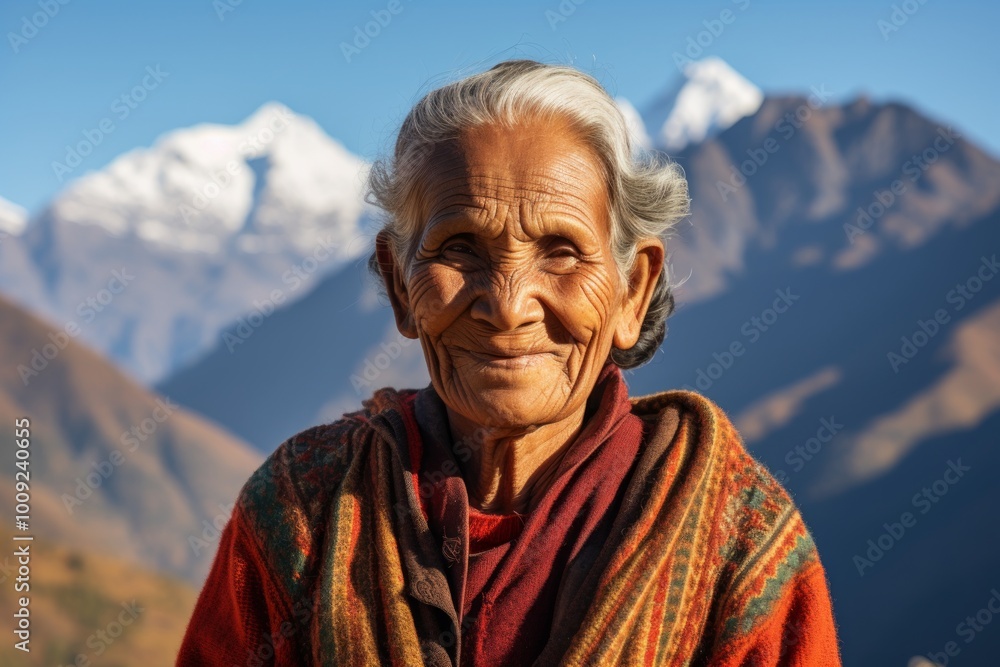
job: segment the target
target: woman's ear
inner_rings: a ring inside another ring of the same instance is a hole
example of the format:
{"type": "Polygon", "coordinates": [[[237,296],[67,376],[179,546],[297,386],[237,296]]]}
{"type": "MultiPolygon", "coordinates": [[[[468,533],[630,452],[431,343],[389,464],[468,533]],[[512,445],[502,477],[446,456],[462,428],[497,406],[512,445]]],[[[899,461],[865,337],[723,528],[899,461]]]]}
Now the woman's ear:
{"type": "Polygon", "coordinates": [[[381,230],[376,237],[376,254],[380,271],[395,317],[397,328],[402,335],[408,338],[417,339],[418,337],[401,268],[392,250],[390,238],[387,232],[381,230]]]}
{"type": "Polygon", "coordinates": [[[614,347],[623,350],[631,349],[638,341],[644,319],[654,294],[657,281],[663,269],[665,250],[662,242],[658,239],[645,239],[639,243],[634,263],[629,276],[629,283],[622,304],[613,340],[614,347]]]}

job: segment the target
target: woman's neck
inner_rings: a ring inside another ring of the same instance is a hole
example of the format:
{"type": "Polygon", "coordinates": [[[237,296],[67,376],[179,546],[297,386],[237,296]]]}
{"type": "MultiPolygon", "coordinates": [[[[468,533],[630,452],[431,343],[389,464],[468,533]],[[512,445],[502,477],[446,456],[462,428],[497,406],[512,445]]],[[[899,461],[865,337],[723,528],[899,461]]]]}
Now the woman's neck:
{"type": "Polygon", "coordinates": [[[578,412],[561,421],[525,429],[513,429],[494,427],[480,427],[448,409],[449,424],[454,442],[466,443],[466,448],[471,454],[466,461],[460,463],[471,506],[486,512],[509,513],[527,513],[532,510],[555,479],[555,474],[570,445],[582,429],[585,411],[582,407],[578,412]]]}

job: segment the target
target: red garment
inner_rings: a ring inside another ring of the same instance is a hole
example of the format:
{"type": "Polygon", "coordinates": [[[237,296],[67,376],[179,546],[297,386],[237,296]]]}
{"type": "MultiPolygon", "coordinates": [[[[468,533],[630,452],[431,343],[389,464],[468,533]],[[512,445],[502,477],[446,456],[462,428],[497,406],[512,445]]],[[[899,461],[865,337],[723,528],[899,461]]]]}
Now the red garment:
{"type": "MultiPolygon", "coordinates": [[[[529,665],[539,656],[549,636],[562,576],[581,549],[598,549],[603,545],[627,485],[642,438],[642,421],[631,413],[627,387],[619,369],[609,364],[602,372],[586,410],[585,426],[564,456],[554,481],[529,515],[491,515],[468,507],[468,532],[447,522],[456,520],[444,508],[448,502],[469,504],[464,483],[433,483],[435,465],[422,458],[424,439],[431,437],[425,429],[413,429],[410,445],[411,461],[421,461],[421,503],[433,531],[443,537],[469,535],[468,564],[462,599],[462,666],[474,667],[493,665],[529,665]]],[[[419,415],[412,401],[405,403],[404,420],[441,421],[441,414],[419,415]]],[[[452,447],[451,438],[438,428],[433,445],[452,447]]],[[[461,577],[453,575],[453,586],[463,588],[461,577]]],[[[457,469],[451,477],[461,479],[457,469]]]]}
{"type": "Polygon", "coordinates": [[[275,578],[255,537],[255,529],[238,504],[222,533],[211,571],[201,591],[196,608],[190,620],[176,662],[178,666],[248,667],[252,665],[306,665],[308,654],[304,650],[308,636],[308,622],[313,614],[312,603],[306,599],[289,602],[285,587],[275,578]]]}
{"type": "Polygon", "coordinates": [[[557,476],[514,540],[476,554],[481,538],[471,545],[468,497],[452,453],[444,405],[433,390],[378,390],[361,411],[291,437],[257,470],[242,489],[194,611],[178,657],[178,665],[434,665],[438,667],[473,664],[623,664],[662,667],[839,667],[836,631],[824,571],[810,535],[788,494],[745,450],[734,427],[719,407],[694,392],[670,391],[631,399],[631,412],[621,399],[625,384],[618,369],[604,370],[591,398],[586,429],[559,464],[557,476]],[[415,440],[423,456],[412,457],[415,440]],[[461,642],[452,630],[461,626],[461,642]]]}
{"type": "Polygon", "coordinates": [[[469,546],[470,555],[478,554],[487,550],[506,543],[519,536],[527,519],[527,514],[512,513],[508,514],[490,514],[482,512],[471,506],[469,510],[469,546]]]}

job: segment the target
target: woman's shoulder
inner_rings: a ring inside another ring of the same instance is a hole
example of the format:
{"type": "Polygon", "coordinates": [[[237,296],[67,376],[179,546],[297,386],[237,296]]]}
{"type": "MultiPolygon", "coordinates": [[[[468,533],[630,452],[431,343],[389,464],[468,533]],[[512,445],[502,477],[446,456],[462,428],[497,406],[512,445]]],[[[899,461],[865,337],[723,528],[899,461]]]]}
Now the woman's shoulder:
{"type": "Polygon", "coordinates": [[[791,494],[747,448],[737,428],[724,410],[711,399],[697,392],[686,390],[671,390],[632,398],[633,412],[648,422],[652,438],[670,441],[663,444],[665,449],[675,447],[686,451],[684,470],[703,476],[712,501],[720,511],[720,526],[732,535],[731,547],[736,552],[752,553],[779,535],[788,538],[785,543],[794,543],[808,561],[814,551],[814,544],[791,494]]]}
{"type": "Polygon", "coordinates": [[[699,456],[721,464],[745,468],[759,482],[780,495],[786,494],[783,488],[759,462],[749,452],[739,431],[724,409],[708,397],[695,391],[675,389],[630,398],[633,413],[648,423],[655,437],[674,439],[680,438],[697,443],[699,456]],[[660,433],[655,433],[658,427],[660,433]]]}
{"type": "Polygon", "coordinates": [[[262,515],[278,510],[294,508],[297,513],[314,514],[310,507],[322,507],[330,494],[335,492],[352,462],[365,451],[375,436],[389,426],[385,425],[386,414],[400,407],[415,391],[382,388],[363,401],[360,409],[344,413],[339,419],[308,428],[288,438],[275,449],[249,478],[240,493],[240,502],[262,515]]]}
{"type": "Polygon", "coordinates": [[[282,442],[251,475],[240,491],[236,504],[243,523],[267,554],[285,562],[306,561],[315,550],[311,546],[321,535],[327,523],[329,512],[353,471],[360,474],[361,470],[356,464],[381,432],[385,432],[387,413],[398,407],[414,391],[383,388],[365,400],[361,409],[346,413],[337,420],[305,429],[282,442]]]}
{"type": "MultiPolygon", "coordinates": [[[[695,391],[672,390],[633,399],[633,413],[647,421],[647,470],[653,471],[647,483],[666,488],[660,510],[668,516],[702,517],[685,537],[688,552],[710,554],[702,568],[702,576],[713,581],[713,589],[719,591],[719,606],[727,624],[720,632],[720,641],[755,625],[796,591],[823,581],[824,574],[814,540],[790,494],[765,466],[748,451],[735,425],[719,405],[695,391]]],[[[683,521],[662,521],[668,531],[683,521]]]]}
{"type": "Polygon", "coordinates": [[[288,438],[277,447],[251,475],[240,492],[240,503],[245,507],[260,512],[269,507],[297,507],[315,496],[316,492],[336,486],[357,447],[358,437],[368,426],[364,413],[351,413],[332,422],[308,428],[288,438]]]}

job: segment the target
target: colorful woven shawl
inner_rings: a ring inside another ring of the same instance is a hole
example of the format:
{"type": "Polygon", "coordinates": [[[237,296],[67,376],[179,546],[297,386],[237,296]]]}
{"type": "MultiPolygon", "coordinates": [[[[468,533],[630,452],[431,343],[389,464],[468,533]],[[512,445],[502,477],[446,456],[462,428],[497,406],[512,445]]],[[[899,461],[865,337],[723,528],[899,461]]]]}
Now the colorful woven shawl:
{"type": "MultiPolygon", "coordinates": [[[[646,422],[644,443],[611,534],[613,539],[564,574],[549,642],[535,665],[834,666],[841,665],[825,574],[801,516],[781,486],[746,452],[735,429],[718,406],[696,392],[670,391],[631,400],[634,413],[646,422]]],[[[381,389],[358,411],[332,424],[311,428],[285,442],[250,479],[242,491],[185,638],[177,664],[456,665],[459,659],[460,625],[448,587],[441,553],[420,510],[407,455],[407,423],[402,414],[414,391],[381,389]]]]}

